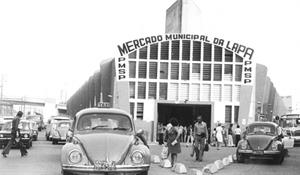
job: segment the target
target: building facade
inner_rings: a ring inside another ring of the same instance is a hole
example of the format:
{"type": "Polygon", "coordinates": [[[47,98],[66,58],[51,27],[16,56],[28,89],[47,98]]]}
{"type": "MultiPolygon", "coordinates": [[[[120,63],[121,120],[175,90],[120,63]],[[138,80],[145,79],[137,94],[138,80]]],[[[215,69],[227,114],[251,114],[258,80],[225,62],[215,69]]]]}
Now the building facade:
{"type": "Polygon", "coordinates": [[[200,13],[194,3],[188,0],[178,0],[167,10],[166,21],[166,34],[142,38],[124,43],[118,46],[121,56],[103,61],[100,65],[100,70],[91,77],[67,102],[67,111],[73,116],[81,109],[95,106],[100,102],[107,102],[113,107],[120,108],[130,112],[134,119],[148,123],[142,127],[150,132],[149,140],[155,140],[155,134],[158,123],[166,124],[171,121],[175,121],[184,126],[192,125],[198,115],[202,116],[210,128],[214,128],[217,123],[234,123],[244,126],[258,119],[258,114],[266,113],[263,110],[268,110],[270,116],[285,110],[276,91],[267,75],[266,66],[254,64],[253,49],[240,44],[217,38],[201,35],[188,34],[191,28],[199,30],[187,16],[198,16],[200,13]],[[125,60],[126,64],[119,62],[125,60]]]}

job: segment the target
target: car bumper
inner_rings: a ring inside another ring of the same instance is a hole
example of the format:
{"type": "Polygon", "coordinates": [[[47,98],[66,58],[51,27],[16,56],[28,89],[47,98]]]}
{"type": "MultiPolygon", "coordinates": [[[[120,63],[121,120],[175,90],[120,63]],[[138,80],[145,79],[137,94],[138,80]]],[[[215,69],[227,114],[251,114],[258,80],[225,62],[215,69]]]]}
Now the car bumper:
{"type": "Polygon", "coordinates": [[[52,137],[52,140],[63,142],[66,142],[66,138],[62,137],[52,137]]]}
{"type": "MultiPolygon", "coordinates": [[[[1,138],[0,140],[0,144],[3,145],[7,145],[8,143],[11,139],[12,138],[1,138]]],[[[22,138],[21,140],[23,144],[28,144],[29,143],[31,139],[29,138],[22,138]]]]}
{"type": "Polygon", "coordinates": [[[242,156],[252,157],[250,156],[255,157],[264,157],[268,158],[269,157],[273,157],[281,154],[281,151],[265,150],[253,151],[255,150],[243,150],[239,149],[238,151],[237,149],[237,153],[244,155],[242,156]]]}
{"type": "Polygon", "coordinates": [[[81,165],[62,165],[62,170],[65,172],[71,172],[77,174],[83,175],[88,174],[104,174],[108,173],[117,174],[136,174],[136,173],[148,171],[150,166],[149,164],[144,164],[146,165],[116,165],[116,168],[112,169],[100,169],[96,168],[92,165],[87,166],[81,165]]]}

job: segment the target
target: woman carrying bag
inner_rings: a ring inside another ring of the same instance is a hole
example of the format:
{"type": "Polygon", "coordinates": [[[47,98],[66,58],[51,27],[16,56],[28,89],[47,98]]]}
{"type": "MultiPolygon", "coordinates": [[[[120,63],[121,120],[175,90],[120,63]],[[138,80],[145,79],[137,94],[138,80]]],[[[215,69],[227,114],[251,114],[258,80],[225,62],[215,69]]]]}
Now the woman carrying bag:
{"type": "Polygon", "coordinates": [[[166,128],[166,144],[168,148],[168,156],[167,156],[168,158],[170,154],[171,156],[171,166],[173,167],[177,160],[177,154],[182,152],[181,151],[181,150],[179,138],[180,134],[176,128],[170,123],[169,123],[166,128]]]}

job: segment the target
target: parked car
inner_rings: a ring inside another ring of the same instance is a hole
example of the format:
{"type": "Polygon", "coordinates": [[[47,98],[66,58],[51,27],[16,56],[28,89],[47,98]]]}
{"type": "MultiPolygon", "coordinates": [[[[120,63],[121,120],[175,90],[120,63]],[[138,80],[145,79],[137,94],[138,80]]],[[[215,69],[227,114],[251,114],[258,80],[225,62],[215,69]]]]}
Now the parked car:
{"type": "Polygon", "coordinates": [[[275,123],[271,122],[256,122],[249,124],[246,128],[245,135],[243,139],[239,141],[236,152],[238,162],[243,163],[246,159],[251,158],[255,158],[272,159],[275,163],[280,164],[284,161],[285,151],[284,144],[282,140],[283,137],[281,128],[275,123]]]}
{"type": "Polygon", "coordinates": [[[135,127],[131,115],[121,109],[105,108],[90,108],[81,110],[77,114],[68,135],[68,142],[62,147],[61,156],[61,160],[62,174],[112,174],[120,173],[147,174],[150,166],[150,151],[140,133],[135,131],[135,127]]]}
{"type": "MultiPolygon", "coordinates": [[[[32,147],[32,131],[30,127],[30,121],[26,120],[21,120],[19,126],[20,131],[21,135],[22,142],[25,144],[26,148],[28,148],[32,147]]],[[[5,147],[8,143],[11,138],[11,135],[12,121],[7,121],[3,126],[1,131],[0,132],[0,148],[5,147]]],[[[17,145],[13,145],[14,148],[17,145]]]]}
{"type": "Polygon", "coordinates": [[[46,125],[46,129],[45,136],[47,141],[52,141],[53,132],[51,131],[55,128],[55,124],[59,121],[70,121],[70,118],[69,117],[59,116],[53,116],[48,122],[47,127],[46,125]]]}
{"type": "Polygon", "coordinates": [[[52,138],[52,144],[58,144],[60,142],[66,142],[67,134],[67,133],[69,130],[71,125],[71,121],[63,120],[61,121],[57,121],[53,127],[52,133],[53,131],[52,138]]]}

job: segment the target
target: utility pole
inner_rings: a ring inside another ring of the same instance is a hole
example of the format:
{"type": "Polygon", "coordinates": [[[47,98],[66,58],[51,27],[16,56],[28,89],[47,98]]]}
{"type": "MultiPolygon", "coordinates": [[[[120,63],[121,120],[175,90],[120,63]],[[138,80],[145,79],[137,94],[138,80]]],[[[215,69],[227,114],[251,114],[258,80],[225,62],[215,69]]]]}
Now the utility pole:
{"type": "Polygon", "coordinates": [[[4,79],[2,74],[1,77],[1,82],[0,86],[1,90],[0,99],[0,115],[2,115],[3,109],[2,111],[3,107],[3,93],[4,79]]]}

